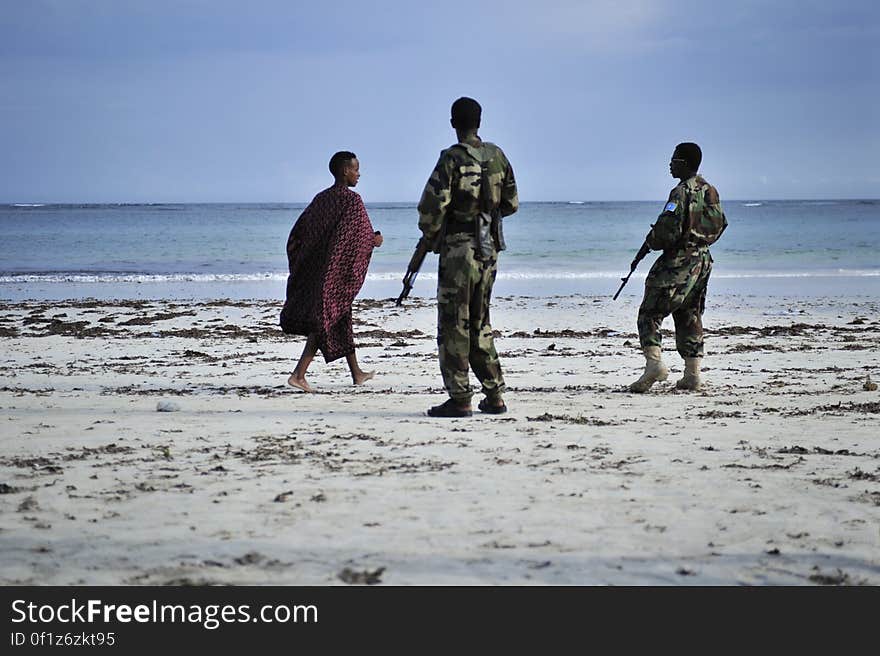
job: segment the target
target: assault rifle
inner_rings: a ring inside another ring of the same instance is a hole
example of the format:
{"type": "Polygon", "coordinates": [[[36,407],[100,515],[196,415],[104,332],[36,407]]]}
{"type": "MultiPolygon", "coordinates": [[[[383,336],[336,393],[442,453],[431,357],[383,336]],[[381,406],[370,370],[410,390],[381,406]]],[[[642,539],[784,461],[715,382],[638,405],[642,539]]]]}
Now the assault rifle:
{"type": "Polygon", "coordinates": [[[426,256],[428,252],[432,251],[432,245],[425,237],[421,237],[407,267],[407,271],[403,279],[403,289],[396,301],[396,306],[401,306],[404,299],[407,298],[413,287],[416,278],[426,256]]]}
{"type": "Polygon", "coordinates": [[[622,290],[627,283],[630,277],[637,267],[640,262],[651,250],[646,241],[644,242],[631,264],[629,273],[625,277],[621,278],[622,283],[615,294],[612,300],[616,300],[622,290]]]}

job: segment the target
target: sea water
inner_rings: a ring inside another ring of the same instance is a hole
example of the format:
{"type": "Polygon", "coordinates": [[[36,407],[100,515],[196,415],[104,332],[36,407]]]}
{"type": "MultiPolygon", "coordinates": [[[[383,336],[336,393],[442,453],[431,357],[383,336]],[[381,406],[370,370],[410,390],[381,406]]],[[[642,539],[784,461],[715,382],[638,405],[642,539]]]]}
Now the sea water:
{"type": "MultiPolygon", "coordinates": [[[[242,298],[283,299],[287,272],[285,246],[289,230],[305,206],[301,203],[268,203],[264,204],[11,204],[0,207],[0,298],[7,300],[81,298],[242,298]]],[[[715,262],[710,287],[713,294],[877,296],[880,291],[880,200],[778,201],[738,200],[722,202],[730,227],[711,249],[715,262]]],[[[574,294],[612,295],[664,202],[596,202],[576,201],[522,203],[519,212],[503,221],[508,248],[500,257],[495,294],[537,296],[574,294]]],[[[371,203],[365,200],[374,228],[383,232],[384,244],[374,252],[361,297],[384,298],[396,296],[419,235],[415,203],[371,203]]],[[[432,297],[436,290],[437,255],[428,255],[411,295],[432,297]]],[[[657,254],[652,254],[642,262],[623,294],[641,295],[644,276],[657,254]]]]}

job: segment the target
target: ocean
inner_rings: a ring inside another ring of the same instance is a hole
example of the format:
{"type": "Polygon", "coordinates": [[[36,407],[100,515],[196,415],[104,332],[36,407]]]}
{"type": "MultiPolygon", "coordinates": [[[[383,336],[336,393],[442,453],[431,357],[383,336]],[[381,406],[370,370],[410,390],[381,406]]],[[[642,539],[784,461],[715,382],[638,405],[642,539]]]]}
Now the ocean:
{"type": "MultiPolygon", "coordinates": [[[[289,230],[306,204],[300,203],[250,204],[12,204],[0,206],[0,298],[7,300],[83,298],[238,298],[283,299],[286,277],[285,244],[289,230]]],[[[880,293],[880,200],[776,201],[722,201],[730,227],[711,249],[715,262],[710,288],[712,294],[823,296],[836,295],[877,297],[880,293]]],[[[612,296],[664,202],[527,202],[503,224],[508,248],[501,256],[495,294],[534,296],[579,294],[612,296]]],[[[385,235],[384,245],[375,251],[361,297],[379,298],[396,297],[419,234],[415,203],[366,203],[374,227],[385,235]]],[[[429,254],[411,295],[435,295],[437,257],[429,254]]],[[[652,254],[641,264],[623,294],[641,295],[644,277],[656,255],[652,254]]]]}

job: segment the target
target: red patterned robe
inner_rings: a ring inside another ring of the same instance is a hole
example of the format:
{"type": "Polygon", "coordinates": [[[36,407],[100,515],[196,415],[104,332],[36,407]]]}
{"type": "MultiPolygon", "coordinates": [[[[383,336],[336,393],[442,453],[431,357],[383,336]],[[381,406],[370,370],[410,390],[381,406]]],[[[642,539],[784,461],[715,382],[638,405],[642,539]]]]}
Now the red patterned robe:
{"type": "Polygon", "coordinates": [[[317,335],[318,346],[328,363],[355,352],[352,324],[352,303],[363,284],[374,246],[374,231],[360,195],[346,187],[335,185],[317,194],[292,227],[287,243],[289,270],[285,304],[281,312],[280,323],[284,334],[317,335]]]}

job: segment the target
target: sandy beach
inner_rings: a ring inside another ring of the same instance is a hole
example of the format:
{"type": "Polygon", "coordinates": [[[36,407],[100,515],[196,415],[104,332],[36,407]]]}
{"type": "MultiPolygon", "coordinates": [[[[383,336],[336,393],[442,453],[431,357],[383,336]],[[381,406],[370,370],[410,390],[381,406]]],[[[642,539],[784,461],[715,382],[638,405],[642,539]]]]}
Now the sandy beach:
{"type": "Polygon", "coordinates": [[[352,386],[344,362],[314,362],[308,378],[319,393],[308,395],[285,384],[304,342],[283,335],[276,325],[280,304],[266,301],[0,301],[0,580],[4,585],[205,584],[649,585],[880,584],[880,393],[867,379],[880,382],[880,302],[860,298],[713,297],[710,291],[703,391],[687,394],[673,389],[682,368],[667,319],[663,352],[674,373],[645,396],[623,391],[643,366],[635,331],[636,295],[612,303],[608,296],[504,297],[493,300],[493,323],[508,385],[509,414],[454,420],[430,419],[424,411],[444,398],[436,360],[435,305],[417,297],[398,309],[391,300],[357,300],[354,314],[359,360],[376,378],[360,388],[352,386]]]}

